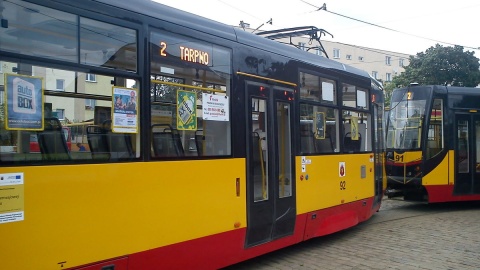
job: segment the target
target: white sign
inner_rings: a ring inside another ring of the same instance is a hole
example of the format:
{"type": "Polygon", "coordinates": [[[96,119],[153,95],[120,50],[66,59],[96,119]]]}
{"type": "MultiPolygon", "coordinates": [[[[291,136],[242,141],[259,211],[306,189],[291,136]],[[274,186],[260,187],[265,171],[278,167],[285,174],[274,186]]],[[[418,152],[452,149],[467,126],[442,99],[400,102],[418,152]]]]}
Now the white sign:
{"type": "Polygon", "coordinates": [[[3,174],[0,174],[0,223],[6,223],[20,221],[24,220],[24,177],[23,173],[7,173],[3,174]]]}
{"type": "Polygon", "coordinates": [[[311,164],[311,159],[306,159],[306,157],[304,156],[302,156],[301,161],[303,165],[306,165],[311,164]]]}
{"type": "Polygon", "coordinates": [[[0,214],[0,223],[7,223],[12,222],[23,221],[24,219],[24,212],[22,211],[18,211],[20,212],[12,212],[4,214],[0,214]]]}
{"type": "Polygon", "coordinates": [[[229,96],[202,93],[203,120],[218,121],[229,121],[229,96]]]}

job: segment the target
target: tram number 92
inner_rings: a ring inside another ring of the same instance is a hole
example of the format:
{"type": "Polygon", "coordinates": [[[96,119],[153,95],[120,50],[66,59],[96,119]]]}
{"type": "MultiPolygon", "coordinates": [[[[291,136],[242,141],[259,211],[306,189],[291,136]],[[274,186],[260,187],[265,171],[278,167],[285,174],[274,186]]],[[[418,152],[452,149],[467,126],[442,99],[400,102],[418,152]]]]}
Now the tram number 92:
{"type": "Polygon", "coordinates": [[[340,181],[340,190],[346,190],[346,181],[340,181]]]}

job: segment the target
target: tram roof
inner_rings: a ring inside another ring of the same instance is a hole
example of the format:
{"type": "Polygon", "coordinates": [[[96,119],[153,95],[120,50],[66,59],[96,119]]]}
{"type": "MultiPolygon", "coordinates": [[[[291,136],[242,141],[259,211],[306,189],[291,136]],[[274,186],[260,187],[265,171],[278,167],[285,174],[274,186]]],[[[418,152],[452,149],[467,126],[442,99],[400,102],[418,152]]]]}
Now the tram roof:
{"type": "Polygon", "coordinates": [[[370,78],[369,74],[366,71],[352,67],[330,59],[312,54],[298,49],[242,30],[242,29],[231,26],[187,12],[149,0],[124,1],[112,0],[94,0],[94,1],[106,4],[151,17],[167,21],[174,24],[217,36],[226,39],[234,41],[249,46],[260,48],[283,55],[287,57],[293,58],[302,62],[332,70],[348,72],[360,76],[370,78]]]}
{"type": "Polygon", "coordinates": [[[446,89],[447,90],[449,94],[466,94],[471,95],[473,94],[480,95],[480,88],[469,87],[451,86],[447,86],[446,89]]]}
{"type": "Polygon", "coordinates": [[[416,89],[414,88],[420,89],[424,89],[428,88],[436,92],[446,93],[451,94],[461,94],[459,95],[466,94],[471,95],[473,94],[480,95],[480,88],[470,87],[455,86],[433,85],[416,85],[414,86],[405,87],[397,89],[402,91],[406,89],[416,89]]]}

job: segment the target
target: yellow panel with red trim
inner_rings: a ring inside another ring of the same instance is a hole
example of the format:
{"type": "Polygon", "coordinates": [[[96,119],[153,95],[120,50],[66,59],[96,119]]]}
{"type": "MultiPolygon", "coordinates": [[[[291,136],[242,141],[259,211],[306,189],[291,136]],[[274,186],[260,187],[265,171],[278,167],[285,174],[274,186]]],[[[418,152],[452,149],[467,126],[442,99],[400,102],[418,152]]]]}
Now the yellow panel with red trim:
{"type": "Polygon", "coordinates": [[[366,154],[332,155],[312,156],[296,157],[297,210],[297,214],[302,214],[343,204],[367,198],[374,197],[374,163],[373,154],[367,152],[366,154]],[[364,178],[361,177],[364,172],[364,178]]]}
{"type": "Polygon", "coordinates": [[[414,162],[421,162],[422,158],[422,151],[407,151],[403,153],[394,152],[394,162],[398,164],[405,163],[403,164],[414,162]]]}
{"type": "Polygon", "coordinates": [[[3,243],[8,243],[8,248],[2,249],[2,269],[61,269],[59,262],[65,262],[62,267],[66,268],[124,255],[240,228],[246,227],[245,159],[225,159],[223,160],[206,160],[191,162],[147,162],[87,165],[37,166],[2,168],[2,173],[24,173],[24,220],[0,224],[0,237],[3,243]],[[236,178],[240,179],[240,191],[237,197],[236,178]]]}
{"type": "Polygon", "coordinates": [[[425,185],[453,185],[454,183],[453,177],[449,178],[449,173],[450,171],[454,172],[454,165],[453,161],[449,163],[450,156],[453,156],[453,150],[448,152],[442,161],[435,167],[435,169],[430,172],[426,175],[423,176],[422,180],[422,184],[425,185]],[[448,167],[450,166],[451,168],[448,167]]]}
{"type": "Polygon", "coordinates": [[[453,150],[449,150],[448,157],[449,165],[449,169],[448,173],[449,177],[449,183],[450,185],[454,185],[455,179],[455,172],[456,174],[454,167],[455,169],[455,151],[453,150]]]}

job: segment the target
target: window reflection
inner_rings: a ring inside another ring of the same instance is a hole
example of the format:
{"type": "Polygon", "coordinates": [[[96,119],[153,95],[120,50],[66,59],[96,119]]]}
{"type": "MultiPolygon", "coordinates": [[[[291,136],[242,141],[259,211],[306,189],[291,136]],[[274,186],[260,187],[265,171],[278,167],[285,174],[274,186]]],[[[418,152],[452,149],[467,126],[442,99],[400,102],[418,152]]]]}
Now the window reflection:
{"type": "Polygon", "coordinates": [[[135,30],[119,26],[85,18],[72,14],[18,0],[10,1],[3,1],[2,22],[4,26],[0,28],[0,48],[6,51],[49,58],[77,63],[114,68],[122,70],[137,71],[137,35],[135,30]]]}

